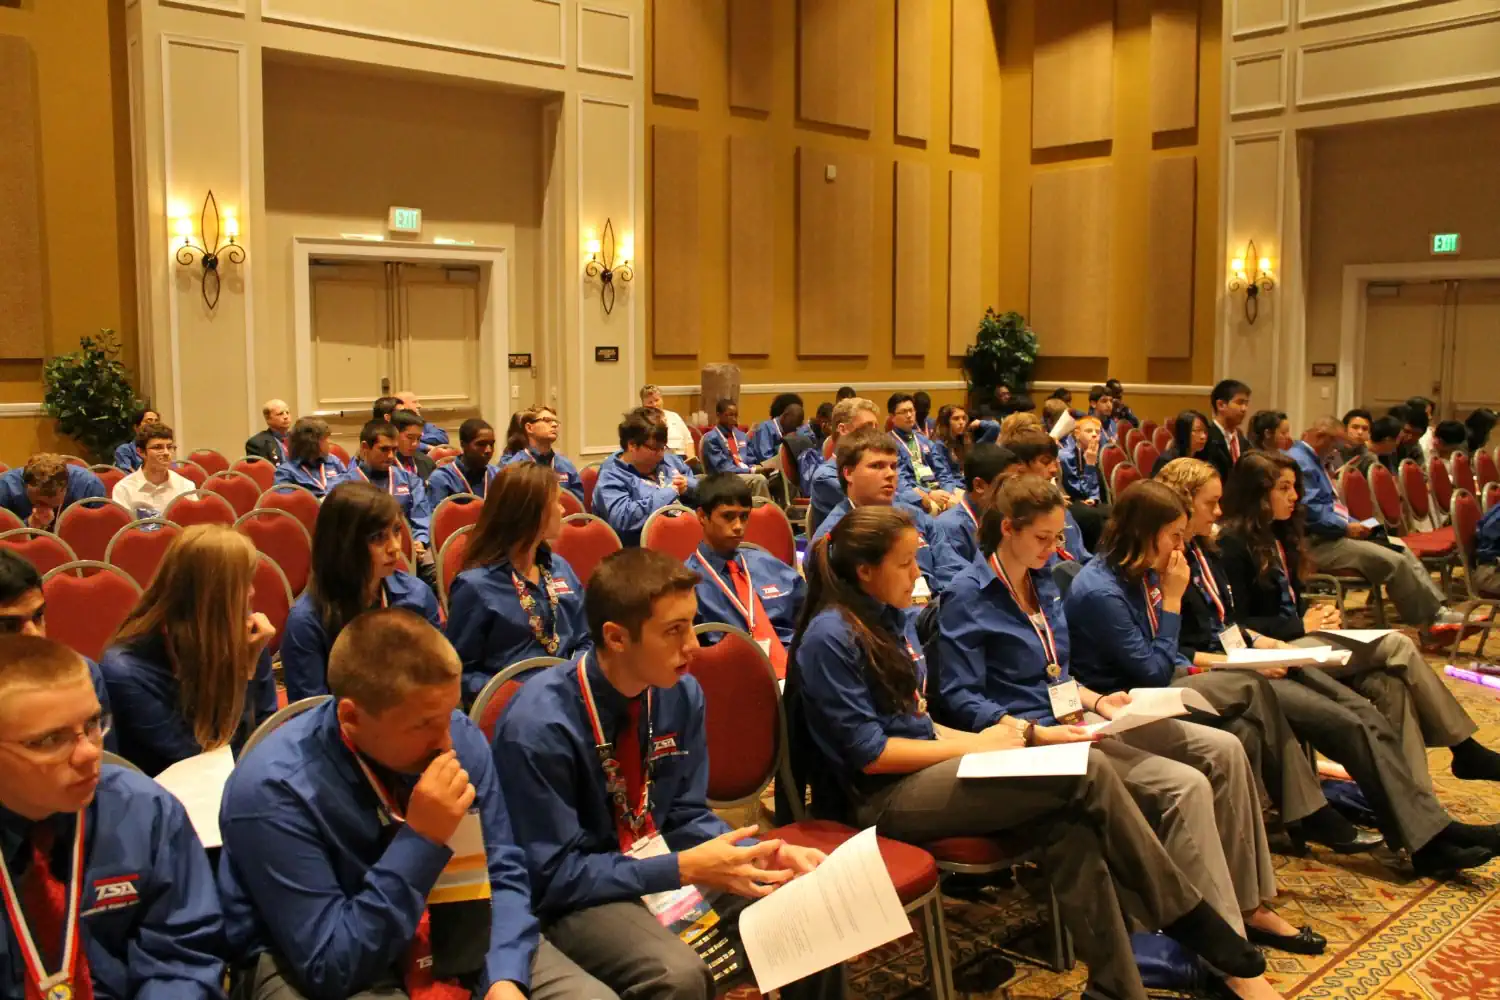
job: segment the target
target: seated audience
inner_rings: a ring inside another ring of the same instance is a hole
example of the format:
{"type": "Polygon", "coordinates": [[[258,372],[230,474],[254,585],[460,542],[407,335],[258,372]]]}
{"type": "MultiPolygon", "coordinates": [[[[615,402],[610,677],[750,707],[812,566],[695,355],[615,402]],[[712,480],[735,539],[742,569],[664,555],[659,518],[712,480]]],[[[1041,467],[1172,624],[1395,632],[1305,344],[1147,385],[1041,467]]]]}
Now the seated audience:
{"type": "Polygon", "coordinates": [[[505,433],[505,440],[498,465],[503,466],[510,457],[525,448],[527,443],[527,438],[522,426],[522,418],[524,411],[517,411],[512,414],[505,433]]]}
{"type": "Polygon", "coordinates": [[[697,454],[693,437],[689,428],[684,419],[674,411],[664,408],[661,389],[655,385],[649,384],[642,387],[639,393],[641,407],[659,412],[668,430],[667,450],[686,460],[696,458],[697,454]]]}
{"type": "Polygon", "coordinates": [[[294,421],[287,403],[279,399],[271,399],[264,404],[262,410],[267,427],[245,441],[245,455],[258,457],[278,465],[289,459],[288,435],[294,421]]]}
{"type": "Polygon", "coordinates": [[[230,953],[237,971],[236,996],[331,1000],[348,997],[477,998],[484,1000],[617,1000],[545,943],[531,910],[527,875],[484,737],[459,709],[459,660],[434,627],[404,609],[363,613],[342,630],[329,657],[328,684],[334,698],[286,722],[236,768],[226,787],[220,816],[224,842],[219,871],[230,953]],[[462,879],[469,870],[487,871],[489,877],[473,888],[462,879]]]}
{"type": "Polygon", "coordinates": [[[1291,448],[1293,441],[1286,412],[1271,410],[1262,410],[1255,413],[1250,421],[1249,438],[1252,448],[1265,451],[1284,452],[1291,448]]]}
{"type": "Polygon", "coordinates": [[[347,471],[337,457],[332,455],[329,444],[330,432],[328,424],[320,418],[304,417],[297,420],[288,436],[288,459],[276,468],[275,483],[299,485],[307,489],[321,500],[347,471]]]}
{"type": "MultiPolygon", "coordinates": [[[[1307,666],[1289,670],[1269,670],[1262,673],[1294,735],[1344,767],[1359,785],[1377,818],[1380,833],[1391,847],[1408,849],[1420,874],[1440,874],[1457,870],[1480,857],[1469,847],[1494,848],[1494,828],[1456,823],[1437,800],[1425,769],[1415,773],[1402,753],[1400,738],[1376,706],[1322,668],[1307,666]]],[[[1191,512],[1185,552],[1192,581],[1183,596],[1177,646],[1192,680],[1223,675],[1244,675],[1246,671],[1221,669],[1230,650],[1245,645],[1259,649],[1290,648],[1290,644],[1243,627],[1220,549],[1214,539],[1223,489],[1216,471],[1206,463],[1185,458],[1170,463],[1157,479],[1181,495],[1191,512]]],[[[1368,848],[1371,833],[1348,839],[1348,823],[1319,810],[1306,816],[1293,833],[1298,840],[1312,840],[1342,851],[1368,848]]],[[[1213,688],[1194,683],[1228,719],[1234,708],[1212,698],[1213,688]]],[[[1308,612],[1313,630],[1322,628],[1323,612],[1319,608],[1308,612]]],[[[1298,753],[1285,756],[1283,766],[1302,770],[1298,753]]],[[[1387,686],[1402,682],[1388,678],[1387,686]]]]}
{"type": "Polygon", "coordinates": [[[831,420],[834,403],[825,401],[820,403],[808,424],[814,444],[821,446],[823,442],[828,436],[831,429],[831,420]]]}
{"type": "Polygon", "coordinates": [[[1076,502],[1096,506],[1103,502],[1104,494],[1098,462],[1101,445],[1101,425],[1096,417],[1086,416],[1078,420],[1072,433],[1060,446],[1058,456],[1061,484],[1067,495],[1076,502]]]}
{"type": "Polygon", "coordinates": [[[608,522],[626,546],[638,545],[645,522],[654,511],[682,500],[683,496],[696,485],[696,477],[684,468],[675,467],[667,457],[667,426],[654,417],[655,411],[642,407],[625,414],[618,428],[621,450],[613,454],[603,463],[596,485],[592,508],[594,513],[608,522]]]}
{"type": "Polygon", "coordinates": [[[550,549],[562,531],[561,485],[541,467],[526,462],[507,466],[493,483],[469,540],[462,567],[450,589],[448,635],[462,662],[464,704],[470,705],[489,680],[511,664],[543,655],[569,658],[591,647],[583,611],[583,584],[565,558],[550,549]]]}
{"type": "Polygon", "coordinates": [[[159,414],[148,404],[142,404],[136,408],[131,417],[131,437],[117,447],[114,452],[113,465],[127,473],[133,472],[141,467],[144,457],[139,447],[139,435],[143,426],[162,422],[159,414]]]}
{"type": "Polygon", "coordinates": [[[1475,567],[1473,583],[1477,592],[1485,596],[1500,595],[1500,503],[1497,503],[1484,513],[1477,527],[1475,543],[1475,567]]]}
{"type": "Polygon", "coordinates": [[[1043,402],[1041,413],[1042,427],[1051,434],[1058,423],[1064,415],[1069,413],[1070,408],[1065,401],[1055,398],[1050,398],[1043,402]]]}
{"type": "Polygon", "coordinates": [[[392,424],[371,420],[361,430],[359,455],[351,464],[344,477],[345,481],[366,482],[394,498],[411,534],[414,560],[417,565],[431,565],[435,554],[428,551],[430,540],[430,512],[425,485],[420,479],[404,470],[397,462],[396,431],[392,424]]]}
{"type": "Polygon", "coordinates": [[[1394,462],[1398,469],[1401,462],[1409,459],[1416,462],[1426,472],[1426,452],[1421,442],[1429,436],[1430,428],[1425,410],[1403,404],[1391,408],[1390,415],[1401,421],[1403,425],[1395,454],[1394,462]]]}
{"type": "Polygon", "coordinates": [[[392,607],[404,608],[426,617],[433,625],[440,625],[438,603],[429,585],[406,572],[402,551],[401,508],[389,493],[367,482],[340,482],[320,506],[313,535],[311,572],[306,589],[296,600],[287,619],[280,648],[282,675],[289,702],[328,693],[327,671],[329,652],[344,626],[365,610],[392,607]]]}
{"type": "MultiPolygon", "coordinates": [[[[862,428],[879,426],[878,410],[872,401],[860,397],[850,396],[840,400],[834,407],[832,439],[835,453],[821,462],[813,474],[804,480],[803,487],[809,498],[808,532],[814,531],[831,510],[844,501],[844,488],[839,475],[836,451],[839,442],[846,436],[862,428]]],[[[913,492],[900,499],[920,506],[920,497],[913,492]]]]}
{"type": "Polygon", "coordinates": [[[425,425],[419,416],[407,410],[397,410],[390,415],[390,423],[396,432],[396,463],[403,471],[424,483],[428,482],[436,466],[421,445],[422,430],[425,425]]]}
{"type": "Polygon", "coordinates": [[[1405,405],[1407,412],[1409,426],[1421,432],[1416,444],[1420,449],[1420,456],[1416,456],[1425,468],[1426,461],[1432,456],[1436,427],[1435,414],[1436,404],[1432,399],[1421,396],[1413,396],[1407,400],[1405,405]]]}
{"type": "Polygon", "coordinates": [[[1465,421],[1467,436],[1467,447],[1471,455],[1483,451],[1495,452],[1500,446],[1500,432],[1496,432],[1500,424],[1500,414],[1490,407],[1478,407],[1469,414],[1465,421]]]}
{"type": "MultiPolygon", "coordinates": [[[[1039,476],[1055,484],[1060,476],[1059,448],[1056,441],[1038,428],[1033,427],[1014,434],[1006,444],[1017,464],[1016,474],[1026,474],[1039,476]]],[[[1089,557],[1089,547],[1084,530],[1075,516],[1071,506],[1064,503],[1064,534],[1057,551],[1058,558],[1070,561],[1080,561],[1089,557]]],[[[1102,521],[1102,510],[1088,506],[1081,506],[1086,516],[1097,522],[1102,521]]],[[[1092,537],[1096,540],[1103,529],[1102,523],[1091,524],[1092,537]]]]}
{"type": "Polygon", "coordinates": [[[97,700],[84,659],[60,643],[36,636],[11,635],[0,638],[0,836],[6,905],[3,996],[8,1000],[174,997],[183,1000],[217,1000],[223,996],[223,916],[211,866],[183,806],[170,791],[126,767],[101,762],[101,749],[112,722],[97,700]]]}
{"type": "Polygon", "coordinates": [[[400,399],[392,395],[387,395],[377,398],[372,405],[372,419],[389,421],[392,415],[403,408],[400,399]]]}
{"type": "MultiPolygon", "coordinates": [[[[1075,419],[1079,419],[1084,415],[1081,411],[1075,410],[1072,406],[1072,392],[1065,387],[1059,386],[1048,396],[1049,400],[1055,400],[1061,402],[1064,407],[1064,411],[1072,414],[1075,419]]],[[[1046,410],[1045,402],[1042,410],[1046,410]]]]}
{"type": "Polygon", "coordinates": [[[1008,448],[988,443],[978,443],[970,448],[964,467],[964,493],[960,501],[934,519],[935,533],[943,540],[946,551],[955,557],[953,573],[962,571],[978,557],[978,527],[992,500],[992,491],[1006,473],[1020,463],[1008,448]]]}
{"type": "Polygon", "coordinates": [[[1367,442],[1357,455],[1350,459],[1350,463],[1368,478],[1370,468],[1378,462],[1394,475],[1398,473],[1397,455],[1405,425],[1402,420],[1391,416],[1384,416],[1372,421],[1367,442]]]}
{"type": "MultiPolygon", "coordinates": [[[[1202,894],[1217,885],[1199,887],[1162,845],[1101,753],[1091,751],[1087,773],[1079,777],[966,780],[956,777],[963,755],[1060,740],[1034,724],[996,725],[971,734],[939,725],[928,712],[929,670],[908,611],[920,540],[907,511],[867,506],[844,518],[827,539],[816,542],[809,557],[809,593],[793,648],[787,693],[794,725],[790,738],[798,771],[809,780],[815,814],[836,817],[903,841],[922,843],[952,837],[987,837],[1022,831],[1042,849],[1060,908],[1090,972],[1090,994],[1144,1000],[1146,995],[1131,950],[1123,899],[1138,900],[1145,906],[1134,914],[1231,974],[1252,979],[1264,972],[1265,960],[1240,937],[1238,912],[1230,893],[1227,916],[1202,894]]],[[[1208,812],[1208,842],[1214,844],[1212,807],[1205,787],[1195,804],[1208,812]]],[[[1091,738],[1078,728],[1057,727],[1074,740],[1091,738]]],[[[955,618],[972,614],[972,605],[954,609],[955,618]]],[[[1194,850],[1184,860],[1201,868],[1194,850]]],[[[1188,780],[1207,785],[1194,773],[1188,780]]]]}
{"type": "Polygon", "coordinates": [[[1124,391],[1122,383],[1118,379],[1110,378],[1103,384],[1113,399],[1112,415],[1118,421],[1127,422],[1137,428],[1141,426],[1141,421],[1124,401],[1124,391]]]}
{"type": "Polygon", "coordinates": [[[459,428],[460,455],[453,461],[434,471],[427,481],[429,507],[435,512],[443,499],[456,494],[469,493],[482,498],[486,495],[488,486],[501,469],[492,463],[496,441],[495,432],[489,423],[479,418],[471,418],[464,421],[459,428]]]}
{"type": "Polygon", "coordinates": [[[769,499],[770,495],[767,474],[776,471],[775,462],[765,462],[754,466],[744,458],[748,447],[748,436],[738,428],[738,406],[732,399],[724,398],[717,401],[715,407],[716,425],[704,434],[700,443],[703,466],[707,473],[734,473],[744,478],[749,489],[754,493],[769,499]]]}
{"type": "Polygon", "coordinates": [[[39,453],[30,457],[23,467],[11,469],[0,475],[0,505],[18,516],[27,527],[55,532],[57,519],[61,511],[80,499],[107,496],[102,481],[89,469],[68,463],[64,456],[51,453],[39,453]]]}
{"type": "Polygon", "coordinates": [[[835,406],[840,402],[846,399],[857,397],[858,393],[852,386],[844,385],[837,390],[835,398],[835,406]]]}
{"type": "Polygon", "coordinates": [[[965,456],[970,442],[968,432],[969,420],[966,408],[957,404],[948,404],[939,409],[932,438],[935,444],[944,450],[944,457],[950,468],[955,471],[963,469],[965,456]]]}
{"type": "MultiPolygon", "coordinates": [[[[779,470],[781,445],[787,435],[797,435],[810,446],[812,441],[809,429],[804,424],[804,409],[801,397],[792,393],[785,393],[775,397],[770,408],[770,418],[757,425],[750,435],[744,455],[745,460],[755,466],[772,465],[779,470]]],[[[798,444],[796,450],[803,446],[798,444]]]]}
{"type": "Polygon", "coordinates": [[[767,655],[780,679],[786,675],[786,653],[803,600],[804,582],[797,570],[761,548],[742,546],[753,503],[749,487],[733,474],[720,473],[703,478],[697,491],[698,515],[705,539],[687,562],[688,568],[699,572],[697,622],[723,622],[747,631],[767,655]]]}
{"type": "Polygon", "coordinates": [[[115,635],[100,661],[115,718],[121,755],[153,777],[173,763],[228,744],[237,752],[252,730],[277,710],[277,697],[268,644],[276,632],[265,615],[250,610],[251,586],[259,554],[248,538],[223,525],[191,525],[173,541],[148,587],[115,635]]]}
{"type": "Polygon", "coordinates": [[[1251,392],[1250,387],[1244,383],[1233,379],[1224,379],[1215,385],[1211,393],[1212,420],[1208,429],[1208,440],[1201,453],[1191,457],[1199,457],[1214,465],[1222,478],[1227,479],[1233,467],[1252,446],[1240,429],[1247,417],[1251,392]]]}
{"type": "MultiPolygon", "coordinates": [[[[708,765],[704,694],[686,668],[698,642],[693,632],[697,575],[669,556],[649,550],[625,549],[600,562],[590,581],[584,604],[594,648],[566,665],[535,674],[517,693],[501,717],[493,747],[495,763],[529,867],[534,904],[553,944],[622,997],[652,1000],[707,1000],[715,995],[715,975],[694,950],[658,919],[660,896],[690,887],[724,893],[712,903],[725,920],[734,896],[758,897],[821,863],[822,853],[773,840],[754,842],[755,826],[733,830],[704,804],[708,765]],[[652,742],[672,738],[669,749],[652,742]]],[[[784,997],[839,996],[842,970],[836,967],[783,989],[784,997]]]]}
{"type": "Polygon", "coordinates": [[[1123,438],[1123,429],[1113,413],[1114,398],[1103,385],[1094,385],[1090,391],[1090,414],[1100,423],[1100,438],[1102,443],[1111,443],[1123,438]]]}
{"type": "Polygon", "coordinates": [[[503,464],[528,461],[551,469],[561,488],[566,490],[582,503],[584,498],[581,477],[575,465],[566,457],[556,452],[554,446],[559,436],[559,422],[557,412],[549,406],[537,405],[521,413],[521,427],[527,439],[526,445],[507,459],[503,464]]]}
{"type": "Polygon", "coordinates": [[[1043,430],[1043,420],[1035,413],[1030,411],[1016,411],[1006,416],[1001,422],[997,443],[1006,447],[1014,437],[1024,430],[1043,430]]]}
{"type": "Polygon", "coordinates": [[[915,406],[911,394],[897,392],[890,396],[887,406],[892,425],[892,436],[898,446],[900,488],[915,491],[934,512],[946,509],[955,501],[954,492],[961,488],[961,474],[949,467],[945,449],[934,445],[928,437],[917,429],[915,406]]]}
{"type": "Polygon", "coordinates": [[[1362,459],[1368,452],[1374,418],[1368,409],[1357,408],[1346,412],[1343,418],[1346,442],[1337,449],[1335,455],[1334,469],[1355,460],[1362,459]]]}
{"type": "Polygon", "coordinates": [[[396,398],[400,401],[401,409],[411,412],[423,420],[423,428],[420,444],[421,450],[425,452],[428,448],[449,444],[449,437],[446,431],[426,419],[418,396],[409,389],[396,393],[396,398]]]}
{"type": "Polygon", "coordinates": [[[914,429],[931,439],[934,435],[935,427],[935,422],[931,417],[932,399],[926,391],[919,390],[911,395],[915,412],[914,429]]]}
{"type": "Polygon", "coordinates": [[[1173,441],[1161,454],[1151,472],[1153,477],[1168,463],[1177,458],[1194,458],[1207,460],[1206,450],[1209,437],[1209,421],[1201,412],[1194,410],[1184,410],[1179,413],[1171,425],[1173,441]]]}
{"type": "Polygon", "coordinates": [[[1462,423],[1455,420],[1445,420],[1439,422],[1434,430],[1433,439],[1432,454],[1441,459],[1451,474],[1452,468],[1452,458],[1455,452],[1464,450],[1468,441],[1468,428],[1462,423]]]}
{"type": "Polygon", "coordinates": [[[160,517],[175,498],[196,488],[193,482],[172,469],[177,449],[173,430],[157,421],[142,425],[138,430],[136,447],[145,460],[141,466],[118,481],[111,492],[112,499],[123,506],[137,518],[160,517]]]}

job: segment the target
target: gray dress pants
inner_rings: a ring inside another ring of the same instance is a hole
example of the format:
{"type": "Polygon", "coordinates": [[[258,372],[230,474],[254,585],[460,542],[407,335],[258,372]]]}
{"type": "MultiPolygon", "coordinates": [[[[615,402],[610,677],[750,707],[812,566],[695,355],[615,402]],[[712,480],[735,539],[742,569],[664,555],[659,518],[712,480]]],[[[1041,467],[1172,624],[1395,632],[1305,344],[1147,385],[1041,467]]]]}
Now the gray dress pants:
{"type": "Polygon", "coordinates": [[[1375,542],[1348,538],[1333,539],[1309,538],[1310,551],[1317,569],[1325,571],[1357,571],[1371,580],[1387,587],[1401,617],[1411,625],[1426,626],[1433,622],[1443,602],[1443,594],[1433,582],[1430,573],[1407,548],[1393,549],[1375,542]]]}
{"type": "Polygon", "coordinates": [[[951,836],[984,836],[1024,830],[1043,851],[1047,873],[1063,916],[1094,984],[1125,1000],[1144,1000],[1147,996],[1132,954],[1125,911],[1150,928],[1160,928],[1184,916],[1204,898],[1160,841],[1107,757],[1097,750],[1091,753],[1085,776],[959,780],[957,758],[910,774],[865,800],[855,811],[858,825],[874,824],[882,835],[916,844],[951,836]]]}

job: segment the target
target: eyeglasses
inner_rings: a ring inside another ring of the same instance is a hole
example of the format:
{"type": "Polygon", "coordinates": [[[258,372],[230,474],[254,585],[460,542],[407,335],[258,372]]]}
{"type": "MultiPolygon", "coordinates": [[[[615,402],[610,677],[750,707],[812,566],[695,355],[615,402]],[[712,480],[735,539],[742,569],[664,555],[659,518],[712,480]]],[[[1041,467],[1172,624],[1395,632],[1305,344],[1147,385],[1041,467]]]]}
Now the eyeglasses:
{"type": "Polygon", "coordinates": [[[29,623],[41,628],[45,620],[46,605],[42,604],[35,611],[28,615],[0,615],[0,634],[20,634],[29,623]]]}
{"type": "Polygon", "coordinates": [[[172,443],[156,443],[148,446],[147,451],[151,453],[175,454],[177,450],[177,446],[172,443]]]}
{"type": "Polygon", "coordinates": [[[101,712],[85,722],[80,729],[61,729],[52,731],[25,741],[4,740],[0,742],[20,746],[29,753],[46,762],[57,762],[65,759],[71,755],[78,741],[86,740],[96,747],[102,747],[104,738],[112,727],[112,715],[101,712]]]}

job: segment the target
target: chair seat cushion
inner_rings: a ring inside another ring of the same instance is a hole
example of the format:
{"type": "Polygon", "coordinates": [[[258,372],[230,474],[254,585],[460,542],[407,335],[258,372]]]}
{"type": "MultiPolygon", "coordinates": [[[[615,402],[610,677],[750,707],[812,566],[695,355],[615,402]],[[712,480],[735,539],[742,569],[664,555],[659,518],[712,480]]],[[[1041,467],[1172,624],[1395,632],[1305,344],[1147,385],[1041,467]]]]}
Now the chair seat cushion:
{"type": "Polygon", "coordinates": [[[1456,541],[1452,526],[1436,529],[1436,530],[1405,535],[1400,538],[1418,558],[1435,558],[1450,555],[1455,551],[1456,541]]]}
{"type": "Polygon", "coordinates": [[[951,837],[925,843],[921,845],[941,864],[946,863],[979,866],[1008,866],[1028,851],[1026,846],[991,837],[951,837]]]}
{"type": "MultiPolygon", "coordinates": [[[[877,837],[879,849],[902,903],[909,904],[932,890],[937,884],[939,874],[935,858],[925,849],[883,837],[877,837]]],[[[851,827],[827,820],[809,820],[775,828],[763,834],[764,838],[781,839],[793,845],[814,848],[829,854],[860,831],[851,827]]]]}

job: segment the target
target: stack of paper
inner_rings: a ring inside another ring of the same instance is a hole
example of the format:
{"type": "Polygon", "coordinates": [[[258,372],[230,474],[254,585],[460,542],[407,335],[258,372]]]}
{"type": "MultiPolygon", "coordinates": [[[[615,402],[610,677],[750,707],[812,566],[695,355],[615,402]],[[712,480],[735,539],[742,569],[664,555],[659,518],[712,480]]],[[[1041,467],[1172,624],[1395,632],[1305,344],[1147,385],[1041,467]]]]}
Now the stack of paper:
{"type": "Polygon", "coordinates": [[[965,754],[960,760],[958,778],[990,778],[1082,775],[1087,772],[1090,741],[1024,748],[1017,748],[965,754]]]}
{"type": "Polygon", "coordinates": [[[1071,411],[1065,411],[1052,428],[1050,435],[1053,439],[1060,442],[1067,438],[1076,427],[1076,420],[1072,415],[1071,411]]]}
{"type": "Polygon", "coordinates": [[[1335,648],[1331,646],[1312,646],[1283,649],[1238,649],[1228,654],[1227,666],[1232,668],[1261,669],[1276,667],[1318,666],[1341,666],[1349,662],[1352,655],[1348,650],[1335,648]]]}
{"type": "Polygon", "coordinates": [[[1166,687],[1162,688],[1136,688],[1129,692],[1131,700],[1112,720],[1083,727],[1099,735],[1117,734],[1166,719],[1185,715],[1191,710],[1214,715],[1219,714],[1199,692],[1190,688],[1166,687]]]}
{"type": "Polygon", "coordinates": [[[234,768],[234,758],[229,745],[217,749],[175,763],[158,774],[155,779],[182,803],[193,826],[205,848],[213,848],[223,846],[219,826],[220,807],[224,788],[234,768]]]}

